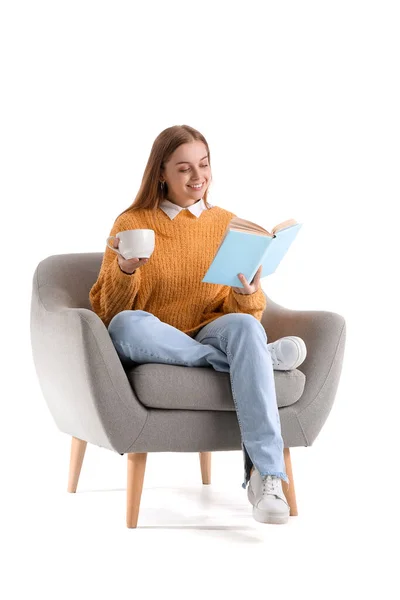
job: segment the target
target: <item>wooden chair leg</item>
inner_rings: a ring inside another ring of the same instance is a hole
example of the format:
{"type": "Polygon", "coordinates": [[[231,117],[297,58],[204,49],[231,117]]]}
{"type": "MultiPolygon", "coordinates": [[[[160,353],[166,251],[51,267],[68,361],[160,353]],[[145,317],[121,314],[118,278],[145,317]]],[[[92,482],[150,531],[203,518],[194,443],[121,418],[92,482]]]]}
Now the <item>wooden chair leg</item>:
{"type": "Polygon", "coordinates": [[[282,489],[289,504],[290,508],[290,516],[298,516],[295,489],[293,477],[291,459],[290,452],[290,448],[284,447],[284,456],[286,473],[289,479],[290,484],[288,485],[286,482],[282,480],[282,489]]]}
{"type": "Polygon", "coordinates": [[[87,442],[74,437],[72,438],[70,457],[69,473],[68,486],[67,491],[71,493],[75,493],[77,488],[79,478],[87,444],[87,442]]]}
{"type": "Polygon", "coordinates": [[[211,482],[211,452],[199,452],[201,470],[202,482],[204,484],[210,484],[211,482]]]}
{"type": "Polygon", "coordinates": [[[128,453],[127,456],[127,502],[126,523],[128,528],[136,528],[137,524],[143,485],[147,457],[147,453],[128,453]]]}

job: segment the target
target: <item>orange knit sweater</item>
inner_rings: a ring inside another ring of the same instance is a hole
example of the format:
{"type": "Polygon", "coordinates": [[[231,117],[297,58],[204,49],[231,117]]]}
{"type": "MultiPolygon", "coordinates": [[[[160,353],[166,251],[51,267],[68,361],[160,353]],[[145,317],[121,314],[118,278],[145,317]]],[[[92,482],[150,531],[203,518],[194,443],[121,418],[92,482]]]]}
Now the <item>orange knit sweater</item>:
{"type": "Polygon", "coordinates": [[[155,230],[155,248],[148,262],[136,270],[133,275],[124,274],[119,267],[117,254],[106,246],[98,279],[91,288],[89,296],[92,308],[107,327],[115,314],[128,309],[146,311],[192,337],[206,324],[226,313],[249,313],[260,321],[266,306],[266,298],[261,287],[252,294],[239,294],[229,286],[202,282],[231,219],[237,215],[214,205],[197,217],[187,210],[181,210],[174,219],[170,219],[162,209],[138,209],[126,212],[116,219],[110,233],[115,236],[120,231],[139,228],[147,228],[155,230]]]}

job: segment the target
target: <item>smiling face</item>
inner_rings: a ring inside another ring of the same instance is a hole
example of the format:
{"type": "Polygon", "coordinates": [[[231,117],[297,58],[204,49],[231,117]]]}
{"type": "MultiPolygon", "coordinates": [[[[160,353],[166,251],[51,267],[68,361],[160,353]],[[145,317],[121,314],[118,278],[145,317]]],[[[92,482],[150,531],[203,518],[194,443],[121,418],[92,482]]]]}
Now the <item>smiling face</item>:
{"type": "Polygon", "coordinates": [[[168,190],[167,199],[176,204],[183,207],[187,207],[193,204],[202,198],[211,180],[211,170],[208,159],[207,149],[203,142],[199,141],[181,144],[173,153],[165,164],[160,180],[166,182],[168,186],[168,190]],[[196,187],[199,183],[201,187],[196,187]]]}

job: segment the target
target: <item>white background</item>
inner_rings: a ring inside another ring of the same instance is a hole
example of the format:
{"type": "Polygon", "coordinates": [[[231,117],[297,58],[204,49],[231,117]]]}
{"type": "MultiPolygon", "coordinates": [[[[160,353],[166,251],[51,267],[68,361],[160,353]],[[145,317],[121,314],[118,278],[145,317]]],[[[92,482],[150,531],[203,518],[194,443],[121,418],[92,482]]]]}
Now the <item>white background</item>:
{"type": "Polygon", "coordinates": [[[398,488],[399,321],[397,209],[399,202],[399,55],[399,4],[387,1],[183,2],[58,1],[14,2],[0,4],[1,96],[1,216],[3,239],[1,290],[2,339],[1,534],[4,597],[107,598],[143,594],[159,597],[234,597],[327,598],[380,595],[387,600],[400,594],[394,564],[399,529],[398,488]],[[312,447],[291,449],[299,514],[282,527],[255,523],[242,483],[242,452],[213,453],[211,486],[201,486],[198,454],[153,454],[148,457],[138,529],[125,528],[126,457],[88,445],[77,494],[66,494],[70,438],[56,429],[41,392],[32,361],[29,327],[32,276],[38,263],[51,254],[102,251],[116,216],[131,204],[137,193],[153,140],[166,126],[188,124],[202,132],[210,145],[213,180],[208,200],[268,228],[291,217],[304,223],[297,240],[275,274],[261,281],[269,297],[288,308],[335,311],[346,318],[347,340],[341,380],[331,414],[312,447]]]}

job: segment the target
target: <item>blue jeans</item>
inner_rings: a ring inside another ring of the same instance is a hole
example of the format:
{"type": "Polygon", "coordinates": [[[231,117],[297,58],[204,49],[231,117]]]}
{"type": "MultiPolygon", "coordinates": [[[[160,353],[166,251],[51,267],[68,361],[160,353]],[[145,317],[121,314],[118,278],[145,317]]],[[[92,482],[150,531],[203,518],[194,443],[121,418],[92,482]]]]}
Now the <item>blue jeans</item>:
{"type": "Polygon", "coordinates": [[[123,310],[112,318],[107,329],[123,365],[128,366],[133,363],[162,363],[196,367],[212,367],[217,371],[230,373],[231,389],[241,434],[241,442],[244,464],[244,480],[241,486],[246,489],[250,476],[250,471],[253,463],[261,475],[273,474],[289,483],[285,468],[283,451],[284,443],[281,434],[281,426],[277,403],[272,359],[267,346],[267,336],[263,325],[252,315],[245,313],[231,313],[222,315],[201,328],[193,338],[150,313],[142,310],[123,310]]]}

